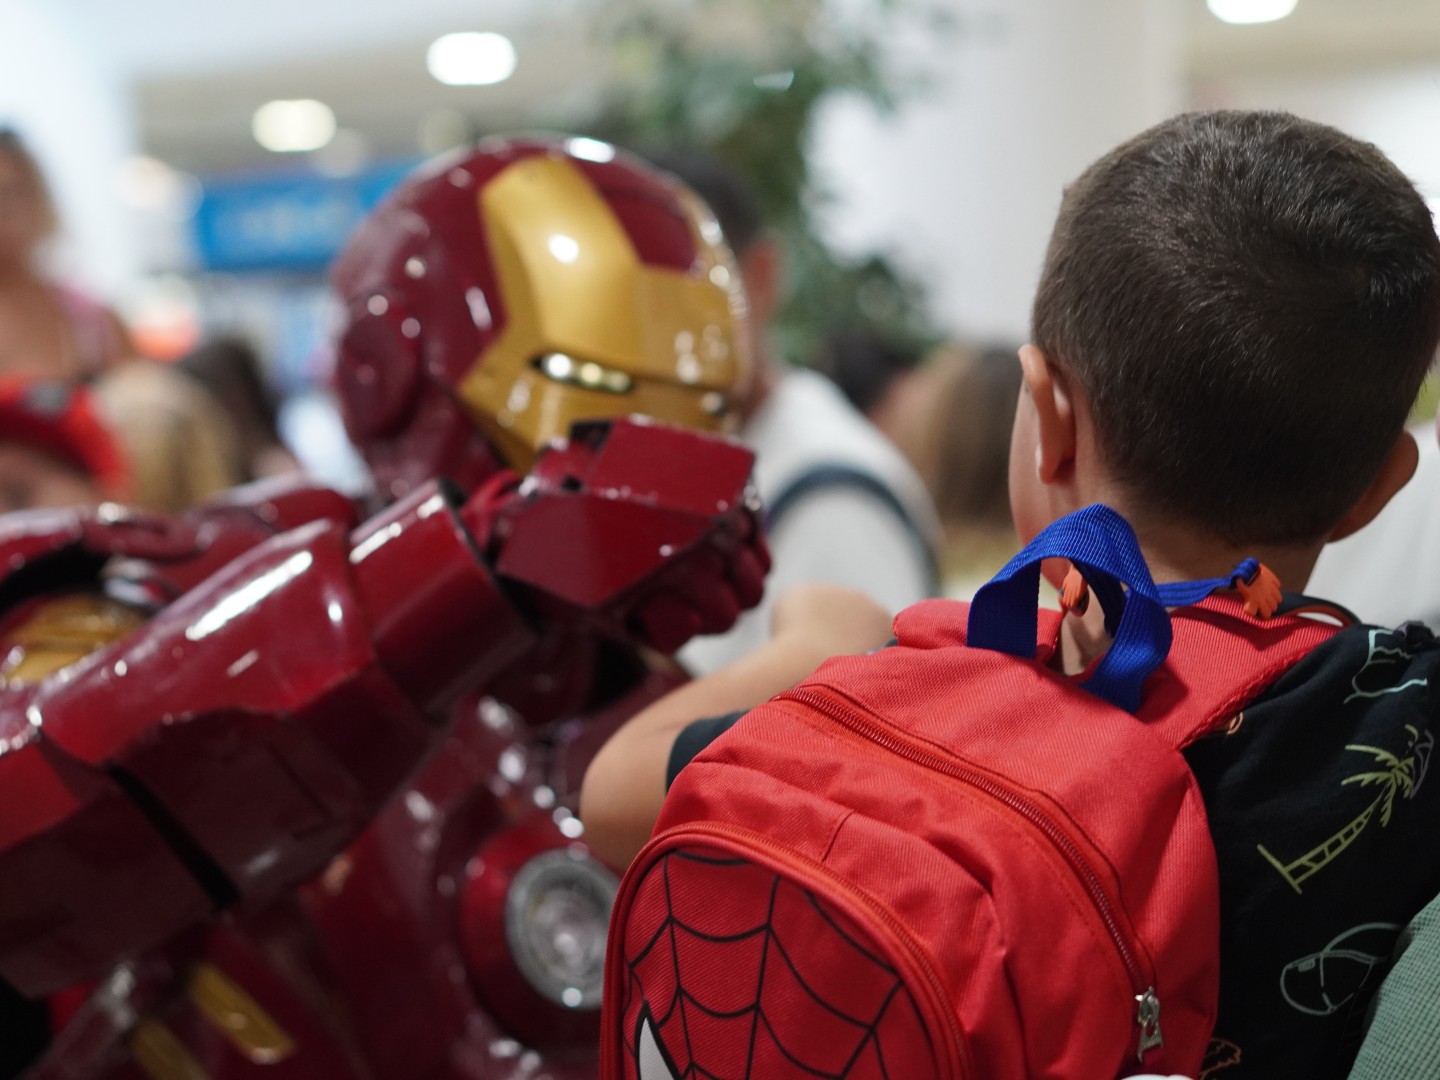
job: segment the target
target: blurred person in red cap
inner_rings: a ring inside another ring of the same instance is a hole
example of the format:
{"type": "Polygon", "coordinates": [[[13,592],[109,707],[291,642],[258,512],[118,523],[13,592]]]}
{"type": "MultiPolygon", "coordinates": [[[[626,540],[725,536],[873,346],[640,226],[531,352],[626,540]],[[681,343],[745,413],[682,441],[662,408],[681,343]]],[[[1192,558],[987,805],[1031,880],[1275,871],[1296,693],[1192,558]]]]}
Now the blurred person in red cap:
{"type": "Polygon", "coordinates": [[[127,497],[129,485],[127,463],[117,441],[97,414],[90,394],[85,389],[27,375],[0,375],[0,511],[88,504],[127,497]]]}
{"type": "Polygon", "coordinates": [[[17,132],[0,126],[0,372],[27,371],[69,381],[90,379],[135,351],[123,326],[111,310],[72,288],[55,284],[43,270],[41,254],[59,230],[59,217],[39,165],[17,132]]]}

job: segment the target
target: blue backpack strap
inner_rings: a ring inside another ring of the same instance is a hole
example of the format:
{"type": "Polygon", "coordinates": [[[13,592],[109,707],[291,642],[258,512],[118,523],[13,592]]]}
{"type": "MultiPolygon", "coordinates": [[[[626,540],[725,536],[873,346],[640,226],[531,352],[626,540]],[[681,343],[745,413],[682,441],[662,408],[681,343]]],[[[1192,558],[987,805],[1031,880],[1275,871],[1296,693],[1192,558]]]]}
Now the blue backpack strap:
{"type": "Polygon", "coordinates": [[[1111,508],[1097,503],[1050,524],[977,593],[969,608],[967,644],[1032,659],[1036,650],[1041,562],[1047,558],[1065,558],[1081,570],[1104,608],[1114,641],[1083,686],[1087,690],[1132,714],[1139,708],[1144,680],[1166,660],[1172,640],[1170,618],[1129,524],[1111,508]]]}
{"type": "Polygon", "coordinates": [[[867,495],[882,503],[901,523],[922,555],[927,579],[926,590],[929,595],[938,595],[940,588],[940,574],[937,554],[920,528],[893,490],[872,474],[841,463],[822,463],[807,470],[793,480],[766,504],[765,519],[767,531],[773,532],[788,512],[810,495],[830,491],[851,491],[867,495]]]}
{"type": "Polygon", "coordinates": [[[1166,584],[1158,587],[1159,595],[1167,607],[1183,607],[1199,603],[1217,590],[1234,587],[1237,583],[1253,581],[1260,569],[1260,563],[1255,558],[1246,558],[1237,563],[1229,576],[1166,584]]]}

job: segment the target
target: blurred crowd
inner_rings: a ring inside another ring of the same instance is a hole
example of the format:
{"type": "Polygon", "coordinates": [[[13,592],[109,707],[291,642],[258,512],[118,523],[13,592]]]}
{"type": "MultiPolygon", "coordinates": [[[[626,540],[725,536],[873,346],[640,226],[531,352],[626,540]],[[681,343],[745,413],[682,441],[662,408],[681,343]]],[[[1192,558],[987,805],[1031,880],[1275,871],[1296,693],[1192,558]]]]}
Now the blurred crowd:
{"type": "MultiPolygon", "coordinates": [[[[243,336],[225,333],[205,339],[177,362],[144,358],[114,310],[47,272],[47,252],[61,225],[41,167],[18,133],[0,130],[0,461],[0,508],[8,510],[110,499],[158,512],[181,512],[238,484],[297,471],[300,464],[279,435],[277,399],[265,357],[243,336]]],[[[935,549],[940,586],[946,594],[966,597],[1014,552],[1005,475],[1009,436],[1008,415],[1020,385],[1013,348],[947,344],[925,350],[862,324],[838,327],[812,357],[765,358],[754,409],[795,360],[831,381],[851,407],[840,413],[841,435],[864,442],[876,432],[901,452],[937,511],[940,532],[926,519],[923,544],[935,549]]],[[[692,152],[665,161],[713,202],[742,266],[751,301],[755,350],[765,356],[765,326],[784,290],[783,267],[742,182],[716,163],[692,152]]],[[[921,505],[915,516],[928,519],[930,507],[921,505]]],[[[914,598],[901,587],[896,602],[914,598]]]]}
{"type": "Polygon", "coordinates": [[[0,131],[0,403],[0,505],[6,510],[116,500],[154,511],[176,512],[211,498],[235,485],[296,470],[297,463],[277,432],[277,401],[260,354],[242,338],[222,337],[203,343],[178,362],[161,362],[141,357],[121,320],[109,307],[47,273],[47,250],[60,228],[57,211],[38,163],[17,133],[0,131]]]}

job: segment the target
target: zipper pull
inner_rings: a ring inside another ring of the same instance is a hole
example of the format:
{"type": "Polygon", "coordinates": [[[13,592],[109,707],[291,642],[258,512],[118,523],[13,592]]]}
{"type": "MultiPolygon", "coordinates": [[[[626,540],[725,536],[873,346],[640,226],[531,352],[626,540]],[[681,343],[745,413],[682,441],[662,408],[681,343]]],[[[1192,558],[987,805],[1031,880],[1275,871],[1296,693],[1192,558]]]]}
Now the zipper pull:
{"type": "Polygon", "coordinates": [[[1140,1029],[1137,1057],[1137,1061],[1143,1062],[1145,1055],[1151,1050],[1162,1047],[1164,1043],[1159,1017],[1161,1005],[1153,987],[1149,987],[1144,993],[1136,995],[1137,1011],[1136,1022],[1140,1029]]]}

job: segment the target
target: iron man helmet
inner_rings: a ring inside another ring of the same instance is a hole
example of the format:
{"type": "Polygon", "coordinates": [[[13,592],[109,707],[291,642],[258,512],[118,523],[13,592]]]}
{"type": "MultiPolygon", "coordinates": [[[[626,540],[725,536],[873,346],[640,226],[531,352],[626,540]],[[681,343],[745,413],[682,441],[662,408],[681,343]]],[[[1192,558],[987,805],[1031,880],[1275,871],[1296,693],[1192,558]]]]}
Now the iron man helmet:
{"type": "Polygon", "coordinates": [[[336,263],[332,277],[347,311],[336,359],[336,385],[348,431],[367,459],[383,493],[392,498],[438,473],[470,486],[502,465],[524,472],[547,440],[567,434],[573,421],[636,414],[702,430],[723,431],[750,375],[739,275],[712,214],[694,194],[675,180],[594,139],[489,139],[473,151],[438,159],[406,179],[362,225],[336,263]]]}

